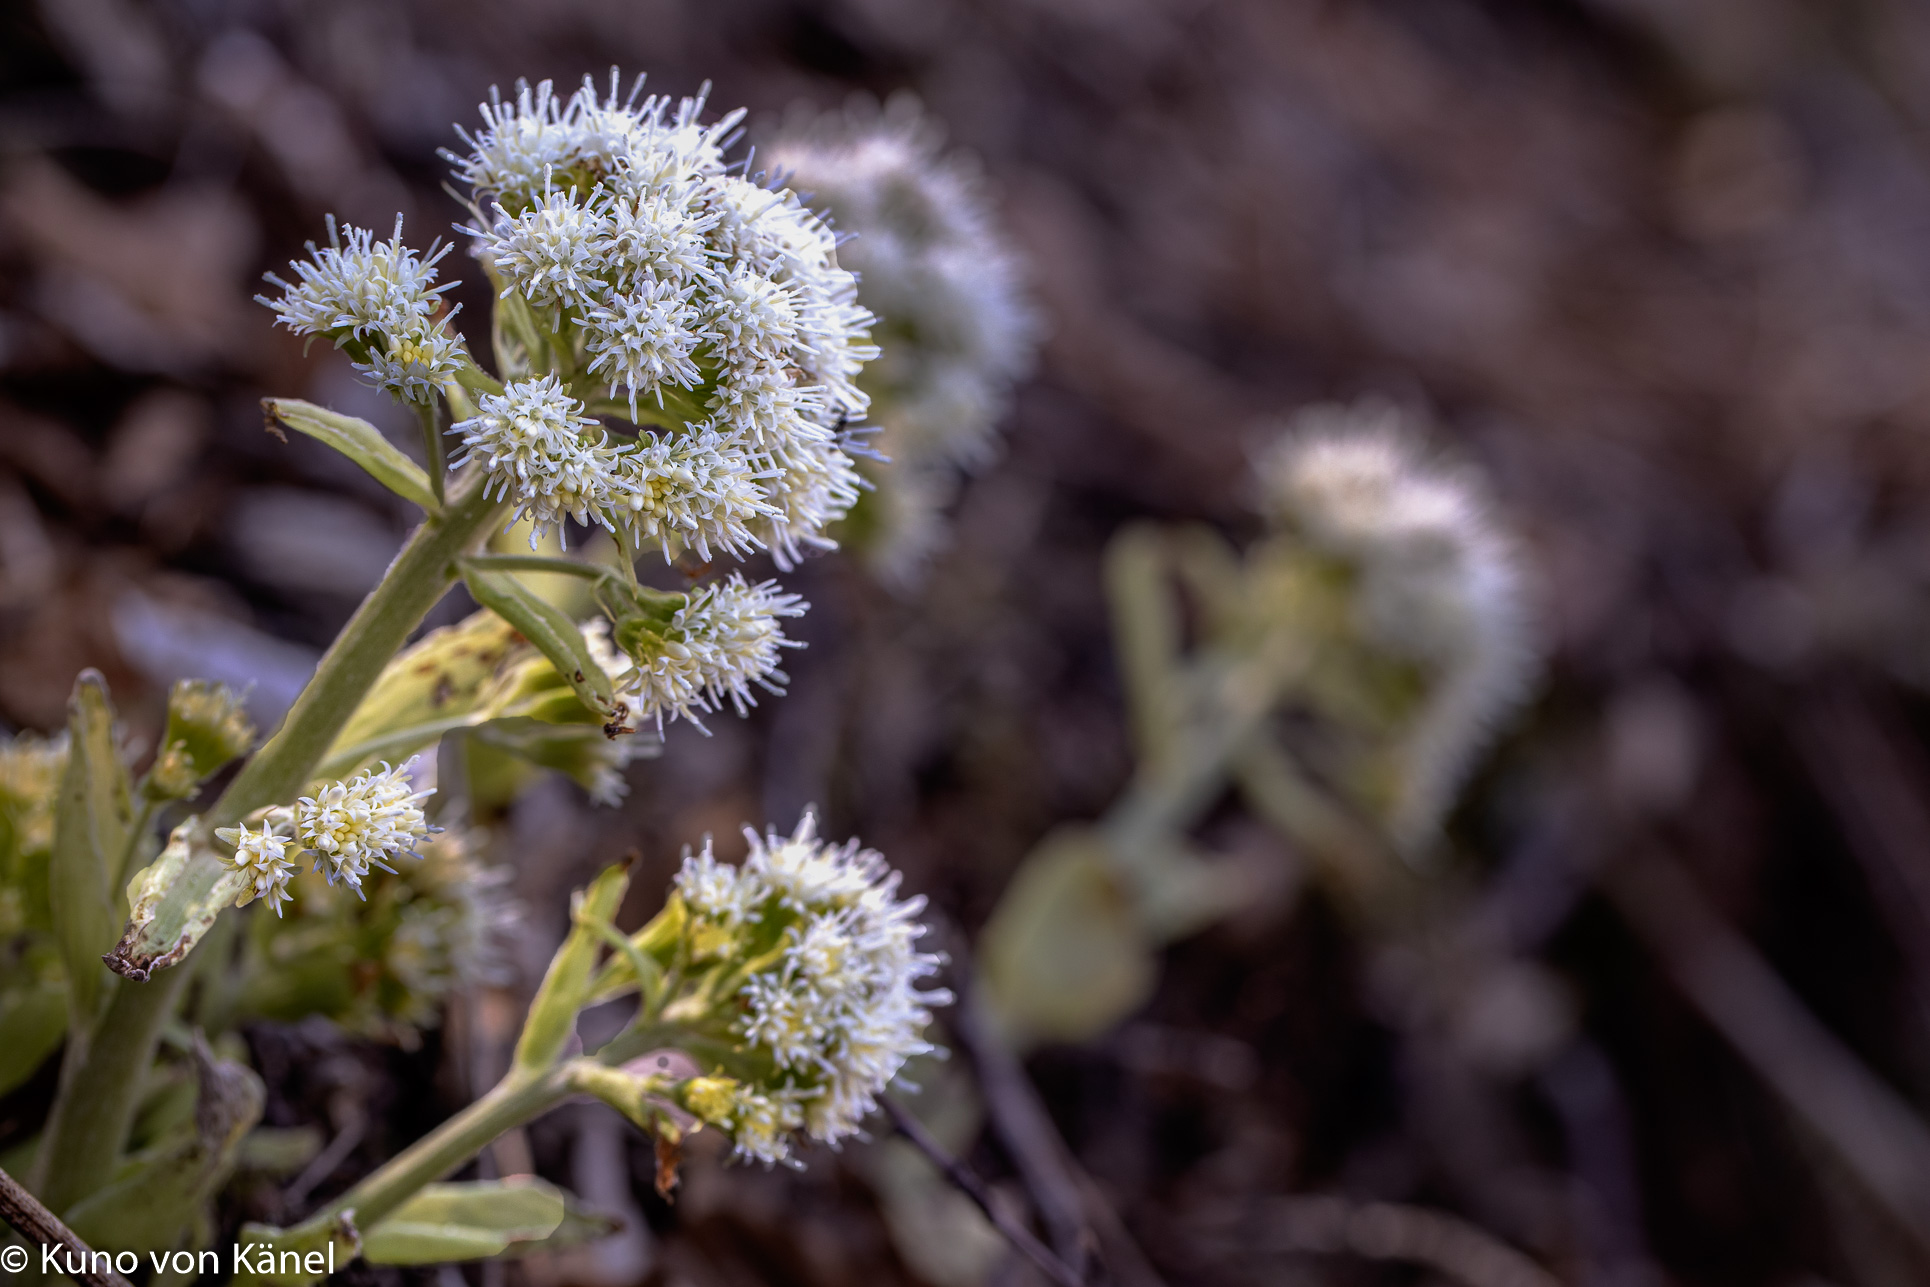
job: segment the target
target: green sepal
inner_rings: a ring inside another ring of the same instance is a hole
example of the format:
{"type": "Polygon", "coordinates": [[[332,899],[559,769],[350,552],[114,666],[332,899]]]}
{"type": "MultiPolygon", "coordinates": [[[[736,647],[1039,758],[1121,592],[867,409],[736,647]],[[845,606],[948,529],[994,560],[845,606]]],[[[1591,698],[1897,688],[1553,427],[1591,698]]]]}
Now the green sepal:
{"type": "Polygon", "coordinates": [[[55,826],[49,871],[49,896],[56,938],[67,973],[72,1032],[85,1034],[94,1021],[106,980],[97,964],[113,945],[118,914],[112,895],[132,818],[131,796],[126,771],[119,757],[113,731],[114,716],[104,678],[90,668],[78,676],[69,703],[69,753],[56,804],[55,826]]]}
{"type": "Polygon", "coordinates": [[[155,971],[173,966],[189,953],[210,928],[223,908],[234,904],[249,888],[249,877],[215,849],[196,818],[176,827],[159,857],[130,881],[127,894],[131,910],[119,943],[103,958],[111,969],[125,977],[145,982],[155,971]]]}
{"type": "Polygon", "coordinates": [[[441,511],[428,475],[423,468],[387,440],[373,424],[355,417],[343,415],[299,399],[265,398],[261,404],[272,425],[275,420],[298,432],[321,441],[347,457],[390,490],[432,514],[441,511]]]}
{"type": "Polygon", "coordinates": [[[547,657],[585,706],[603,720],[619,725],[628,708],[617,699],[612,682],[591,653],[579,627],[568,616],[532,592],[512,575],[489,571],[469,560],[462,560],[463,578],[474,598],[509,623],[547,657]]]}
{"type": "Polygon", "coordinates": [[[588,1001],[591,975],[603,942],[593,922],[612,920],[630,883],[627,861],[604,869],[587,889],[574,897],[572,930],[554,956],[531,1006],[515,1051],[514,1069],[524,1072],[544,1071],[564,1053],[574,1032],[577,1014],[588,1001]]]}
{"type": "Polygon", "coordinates": [[[513,1257],[580,1244],[619,1230],[620,1222],[582,1208],[567,1192],[537,1177],[521,1176],[502,1180],[430,1184],[363,1235],[363,1256],[373,1265],[424,1265],[458,1261],[513,1257]]]}

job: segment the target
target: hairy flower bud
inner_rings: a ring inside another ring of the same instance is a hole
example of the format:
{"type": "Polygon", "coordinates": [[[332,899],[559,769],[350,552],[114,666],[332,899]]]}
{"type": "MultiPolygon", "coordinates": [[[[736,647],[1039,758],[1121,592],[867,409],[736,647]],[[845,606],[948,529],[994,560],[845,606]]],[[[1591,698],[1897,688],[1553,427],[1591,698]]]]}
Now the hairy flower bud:
{"type": "Polygon", "coordinates": [[[226,685],[203,680],[180,680],[170,690],[163,744],[147,779],[146,795],[157,800],[183,799],[194,795],[199,783],[251,748],[257,731],[243,704],[242,696],[226,685]]]}

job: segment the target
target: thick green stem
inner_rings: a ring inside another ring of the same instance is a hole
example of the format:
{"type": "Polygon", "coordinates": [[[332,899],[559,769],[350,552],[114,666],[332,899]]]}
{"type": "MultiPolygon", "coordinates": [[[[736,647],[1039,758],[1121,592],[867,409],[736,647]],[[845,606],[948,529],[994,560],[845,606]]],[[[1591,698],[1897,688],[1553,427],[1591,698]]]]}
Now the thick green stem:
{"type": "Polygon", "coordinates": [[[232,825],[257,808],[289,801],[310,781],[315,769],[383,669],[427,613],[457,581],[457,559],[473,547],[486,527],[501,514],[503,504],[484,495],[482,476],[477,475],[442,515],[427,517],[329,649],[280,728],[242,770],[210,812],[208,828],[232,825]]]}
{"type": "Polygon", "coordinates": [[[367,1231],[424,1187],[453,1172],[501,1135],[536,1118],[574,1093],[565,1064],[536,1075],[511,1073],[492,1090],[397,1155],[289,1233],[292,1239],[329,1228],[344,1212],[352,1212],[357,1228],[367,1231]]]}
{"type": "Polygon", "coordinates": [[[1305,660],[1298,650],[1286,646],[1286,641],[1268,640],[1265,646],[1209,678],[1206,716],[1175,731],[1174,753],[1140,767],[1127,793],[1115,804],[1102,824],[1112,839],[1112,852],[1132,869],[1152,861],[1168,838],[1193,826],[1221,786],[1229,763],[1279,699],[1278,695],[1305,660]]]}
{"type": "MultiPolygon", "coordinates": [[[[428,612],[457,580],[456,559],[472,548],[503,507],[483,494],[482,478],[475,476],[450,508],[424,521],[332,645],[277,732],[246,765],[210,811],[208,828],[231,825],[258,808],[291,800],[310,781],[317,765],[385,666],[428,612]]],[[[152,981],[120,980],[111,1005],[95,1027],[84,1065],[58,1092],[41,1149],[44,1165],[43,1197],[57,1212],[107,1182],[132,1119],[160,1031],[172,1013],[190,971],[163,968],[152,981]]]]}
{"type": "Polygon", "coordinates": [[[430,400],[415,404],[415,410],[423,433],[427,470],[432,491],[438,504],[445,502],[445,488],[447,469],[443,438],[437,404],[431,395],[430,400]]]}
{"type": "Polygon", "coordinates": [[[159,1037],[191,972],[171,969],[145,985],[118,979],[112,999],[98,1023],[88,1056],[70,1082],[61,1086],[39,1149],[40,1198],[53,1212],[61,1213],[108,1182],[130,1129],[159,1037]]]}

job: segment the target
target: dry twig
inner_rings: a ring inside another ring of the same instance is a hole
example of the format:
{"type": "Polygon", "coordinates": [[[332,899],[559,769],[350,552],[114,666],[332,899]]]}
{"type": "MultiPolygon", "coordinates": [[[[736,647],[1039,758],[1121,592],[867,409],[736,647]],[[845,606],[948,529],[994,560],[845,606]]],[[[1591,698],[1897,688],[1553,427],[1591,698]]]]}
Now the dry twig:
{"type": "Polygon", "coordinates": [[[954,1031],[972,1060],[991,1123],[1034,1203],[1056,1252],[1083,1277],[1094,1238],[1085,1218],[1085,1199],[1070,1169],[1057,1132],[1018,1059],[989,1028],[976,990],[961,988],[954,1031]]]}
{"type": "Polygon", "coordinates": [[[996,1205],[982,1179],[964,1163],[947,1152],[915,1116],[888,1096],[880,1102],[897,1129],[937,1167],[951,1183],[972,1200],[1006,1239],[1060,1287],[1082,1287],[1084,1277],[996,1205]]]}
{"type": "Polygon", "coordinates": [[[1871,1072],[1805,1008],[1765,960],[1708,905],[1687,873],[1672,860],[1654,854],[1606,871],[1602,884],[1680,990],[1802,1122],[1806,1123],[1926,1253],[1930,1255],[1930,1129],[1897,1092],[1871,1072]]]}
{"type": "Polygon", "coordinates": [[[0,1170],[0,1217],[30,1245],[59,1245],[64,1253],[63,1269],[77,1263],[88,1268],[69,1276],[88,1287],[131,1287],[127,1279],[110,1269],[102,1274],[91,1271],[95,1253],[56,1216],[4,1170],[0,1170]]]}

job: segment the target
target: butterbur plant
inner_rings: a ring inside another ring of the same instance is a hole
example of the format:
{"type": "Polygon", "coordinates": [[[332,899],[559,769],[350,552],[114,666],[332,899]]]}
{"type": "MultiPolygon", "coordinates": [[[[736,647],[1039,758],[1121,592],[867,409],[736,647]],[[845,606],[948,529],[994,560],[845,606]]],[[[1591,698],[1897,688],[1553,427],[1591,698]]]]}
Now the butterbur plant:
{"type": "Polygon", "coordinates": [[[1441,824],[1479,754],[1528,692],[1538,666],[1518,549],[1491,513],[1480,478],[1429,453],[1415,415],[1373,399],[1306,408],[1270,436],[1254,459],[1255,499],[1267,529],[1242,552],[1207,528],[1128,527],[1109,547],[1107,573],[1121,670],[1130,701],[1137,765],[1127,790],[1100,822],[1053,832],[1026,861],[986,927],[979,952],[989,998],[1012,1040],[1081,1039],[1108,1028],[1147,996],[1156,977],[1155,948],[1218,918],[1249,897],[1246,872],[1198,846],[1190,833],[1232,786],[1259,819],[1282,830],[1352,906],[1390,916],[1412,884],[1440,866],[1441,824]]]}
{"type": "MultiPolygon", "coordinates": [[[[260,298],[283,328],[332,346],[418,420],[425,466],[364,421],[295,399],[265,399],[269,427],[317,438],[423,511],[421,523],[328,649],[278,728],[261,743],[233,691],[200,682],[176,686],[159,746],[146,758],[121,735],[101,677],[81,676],[63,735],[17,737],[0,751],[0,1092],[63,1050],[53,1105],[38,1137],[3,1160],[49,1208],[104,1250],[168,1251],[208,1244],[211,1202],[260,1110],[263,1090],[225,1034],[242,1018],[326,1016],[356,1031],[408,1041],[459,985],[502,980],[503,936],[516,915],[501,873],[480,861],[480,793],[444,740],[571,776],[602,803],[621,796],[625,763],[660,750],[660,731],[783,692],[787,625],[808,606],[776,583],[711,564],[765,552],[781,570],[823,548],[865,487],[857,468],[872,323],[829,224],[790,191],[727,159],[742,111],[706,121],[706,102],[623,91],[614,77],[564,98],[547,82],[492,99],[452,160],[468,212],[459,229],[493,293],[486,369],[443,306],[451,248],[337,223],[260,298]],[[579,621],[529,586],[531,573],[578,578],[595,615],[579,621]],[[411,642],[428,611],[460,582],[481,610],[411,642]],[[638,580],[642,559],[661,559],[685,575],[674,592],[638,580]],[[584,526],[606,535],[586,552],[534,552],[584,526]],[[490,553],[489,541],[524,521],[533,552],[490,553]],[[159,1113],[157,1085],[194,1109],[159,1113]]],[[[745,1159],[792,1164],[797,1141],[850,1138],[908,1057],[926,1052],[935,958],[918,950],[920,908],[876,852],[820,840],[808,815],[791,835],[755,836],[741,865],[690,856],[655,919],[630,935],[613,925],[629,876],[612,867],[580,893],[501,1084],[297,1226],[246,1230],[251,1246],[400,1265],[517,1253],[604,1229],[542,1181],[444,1183],[499,1134],[576,1095],[599,1096],[656,1134],[670,1184],[678,1141],[693,1130],[720,1130],[745,1159]],[[584,1052],[574,1033],[583,1007],[634,996],[631,1023],[600,1049],[584,1052]]],[[[300,1256],[249,1261],[240,1274],[294,1283],[318,1277],[300,1256]]]]}

